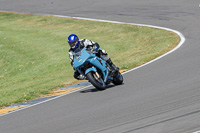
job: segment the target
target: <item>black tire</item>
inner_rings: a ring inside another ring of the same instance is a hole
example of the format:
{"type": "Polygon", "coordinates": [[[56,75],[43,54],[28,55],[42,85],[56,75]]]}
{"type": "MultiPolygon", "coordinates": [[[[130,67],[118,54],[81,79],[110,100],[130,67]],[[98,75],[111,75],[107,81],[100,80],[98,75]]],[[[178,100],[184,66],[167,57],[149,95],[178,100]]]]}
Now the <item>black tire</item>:
{"type": "Polygon", "coordinates": [[[94,75],[95,73],[96,72],[91,72],[93,71],[89,72],[86,76],[87,78],[91,83],[91,84],[99,90],[105,90],[106,88],[105,82],[104,84],[102,77],[101,79],[101,77],[98,79],[96,79],[94,75]]]}
{"type": "Polygon", "coordinates": [[[121,85],[123,82],[123,77],[121,73],[119,71],[113,78],[113,84],[117,85],[121,85]]]}

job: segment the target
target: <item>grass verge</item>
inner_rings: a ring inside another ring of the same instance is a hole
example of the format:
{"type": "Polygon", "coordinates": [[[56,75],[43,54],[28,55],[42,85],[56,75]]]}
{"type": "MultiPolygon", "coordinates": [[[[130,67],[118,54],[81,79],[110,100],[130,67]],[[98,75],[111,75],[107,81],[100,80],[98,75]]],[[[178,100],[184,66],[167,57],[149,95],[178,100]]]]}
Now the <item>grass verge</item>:
{"type": "Polygon", "coordinates": [[[33,99],[45,94],[50,93],[53,89],[73,84],[78,81],[73,79],[73,70],[70,64],[68,53],[68,48],[66,37],[72,33],[77,34],[81,38],[86,38],[99,43],[102,49],[106,50],[113,61],[117,65],[122,69],[129,69],[145,63],[173,49],[179,42],[180,38],[175,34],[171,32],[163,30],[140,26],[136,26],[125,24],[118,24],[81,20],[35,15],[18,14],[5,12],[0,12],[0,89],[0,107],[33,99]]]}

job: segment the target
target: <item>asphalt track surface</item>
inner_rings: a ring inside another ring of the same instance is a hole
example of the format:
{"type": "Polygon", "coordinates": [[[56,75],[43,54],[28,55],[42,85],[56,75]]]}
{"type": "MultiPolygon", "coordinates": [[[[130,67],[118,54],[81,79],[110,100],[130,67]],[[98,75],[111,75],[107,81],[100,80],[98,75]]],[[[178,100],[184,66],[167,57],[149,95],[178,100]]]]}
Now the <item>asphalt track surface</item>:
{"type": "Polygon", "coordinates": [[[199,1],[195,0],[108,0],[67,0],[0,0],[0,10],[37,14],[42,14],[61,15],[101,19],[107,20],[154,25],[171,28],[182,32],[187,41],[177,50],[161,59],[141,68],[128,73],[124,75],[125,81],[125,85],[112,87],[104,91],[97,91],[92,87],[59,98],[54,100],[0,117],[0,132],[3,133],[188,133],[200,130],[200,37],[200,14],[199,1]]]}

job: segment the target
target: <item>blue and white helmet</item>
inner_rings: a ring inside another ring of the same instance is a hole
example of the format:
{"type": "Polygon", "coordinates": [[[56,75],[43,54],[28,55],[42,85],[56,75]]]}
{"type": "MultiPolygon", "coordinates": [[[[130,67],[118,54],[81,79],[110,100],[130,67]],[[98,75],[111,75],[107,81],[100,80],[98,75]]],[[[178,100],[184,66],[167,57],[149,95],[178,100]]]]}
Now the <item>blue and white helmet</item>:
{"type": "Polygon", "coordinates": [[[78,48],[79,44],[79,39],[77,35],[73,34],[71,34],[68,38],[68,42],[71,48],[74,50],[77,48],[78,48]]]}

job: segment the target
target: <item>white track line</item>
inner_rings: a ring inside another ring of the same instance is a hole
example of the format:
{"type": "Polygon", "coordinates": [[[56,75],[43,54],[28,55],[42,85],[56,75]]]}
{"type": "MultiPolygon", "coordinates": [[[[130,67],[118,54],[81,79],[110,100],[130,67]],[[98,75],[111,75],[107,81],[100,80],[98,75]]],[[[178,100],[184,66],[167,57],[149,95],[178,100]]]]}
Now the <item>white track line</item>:
{"type": "MultiPolygon", "coordinates": [[[[125,74],[129,72],[133,71],[149,64],[164,57],[165,56],[173,52],[183,45],[184,41],[185,43],[185,38],[182,33],[181,33],[178,31],[171,29],[163,27],[156,26],[143,24],[130,23],[114,21],[104,20],[96,19],[86,18],[78,17],[74,17],[59,15],[55,15],[43,14],[47,16],[52,16],[66,18],[70,18],[82,20],[88,20],[92,21],[107,22],[112,23],[125,24],[136,25],[140,26],[144,26],[154,28],[161,29],[173,32],[177,34],[180,38],[181,40],[180,42],[175,48],[168,52],[142,65],[127,71],[121,74],[125,74]]],[[[82,90],[91,86],[93,85],[89,85],[87,86],[74,91],[72,91],[68,93],[61,95],[58,96],[51,99],[46,100],[29,106],[23,108],[17,109],[19,110],[12,111],[8,113],[0,115],[0,117],[3,116],[16,112],[22,110],[38,105],[44,103],[61,97],[78,91],[82,90]]]]}

